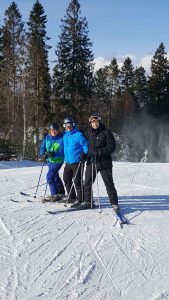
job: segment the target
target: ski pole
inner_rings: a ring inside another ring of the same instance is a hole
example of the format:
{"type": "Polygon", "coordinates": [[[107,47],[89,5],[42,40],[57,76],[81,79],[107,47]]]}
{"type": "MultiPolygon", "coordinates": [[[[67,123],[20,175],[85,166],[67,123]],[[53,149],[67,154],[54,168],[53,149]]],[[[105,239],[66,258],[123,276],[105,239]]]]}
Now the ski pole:
{"type": "Polygon", "coordinates": [[[42,165],[41,171],[39,176],[38,183],[36,189],[36,191],[34,197],[35,199],[36,197],[39,186],[40,181],[43,169],[45,162],[45,160],[42,165]]]}
{"type": "Polygon", "coordinates": [[[96,178],[97,185],[98,199],[99,208],[99,212],[101,212],[100,198],[99,187],[98,178],[98,174],[96,160],[96,156],[95,158],[95,164],[96,178]]]}
{"type": "Polygon", "coordinates": [[[93,186],[93,174],[94,168],[94,164],[92,161],[92,175],[91,188],[91,210],[93,206],[93,188],[92,190],[93,186]]]}
{"type": "Polygon", "coordinates": [[[75,174],[74,178],[72,179],[72,183],[68,196],[66,200],[65,206],[67,206],[67,204],[69,200],[71,193],[72,189],[75,184],[74,182],[78,173],[78,171],[81,165],[81,161],[80,161],[75,174]]]}
{"type": "Polygon", "coordinates": [[[83,161],[82,163],[81,172],[81,185],[82,199],[82,204],[84,200],[84,194],[83,181],[84,165],[83,161]]]}

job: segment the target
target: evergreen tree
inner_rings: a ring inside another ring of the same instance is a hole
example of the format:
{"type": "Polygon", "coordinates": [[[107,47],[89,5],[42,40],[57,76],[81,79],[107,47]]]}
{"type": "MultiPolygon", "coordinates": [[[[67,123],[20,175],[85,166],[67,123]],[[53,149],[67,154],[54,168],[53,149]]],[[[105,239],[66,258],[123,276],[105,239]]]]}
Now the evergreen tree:
{"type": "Polygon", "coordinates": [[[111,61],[110,65],[108,67],[109,72],[108,73],[108,86],[110,97],[109,109],[108,116],[108,126],[117,129],[119,125],[119,121],[121,117],[121,103],[120,98],[121,94],[120,83],[120,71],[116,58],[113,58],[111,61]]]}
{"type": "Polygon", "coordinates": [[[94,77],[95,87],[94,92],[95,90],[95,98],[97,99],[96,110],[98,112],[102,112],[103,116],[104,115],[104,111],[108,110],[107,109],[106,107],[107,97],[108,99],[110,95],[108,93],[108,68],[106,67],[102,68],[99,68],[101,69],[97,70],[94,77]]]}
{"type": "Polygon", "coordinates": [[[2,38],[2,28],[0,25],[0,71],[2,68],[3,55],[3,51],[2,38]]]}
{"type": "Polygon", "coordinates": [[[120,88],[120,71],[116,58],[113,58],[109,66],[109,83],[111,87],[112,91],[112,94],[115,98],[118,93],[120,88]]]}
{"type": "Polygon", "coordinates": [[[66,103],[62,102],[60,97],[61,93],[60,94],[61,82],[61,78],[59,70],[58,65],[55,65],[54,69],[53,67],[52,85],[52,94],[51,109],[53,116],[54,114],[56,118],[59,122],[63,122],[63,119],[64,117],[67,113],[67,108],[66,103]]]}
{"type": "Polygon", "coordinates": [[[4,74],[4,78],[6,90],[5,96],[7,103],[7,110],[10,122],[8,127],[9,129],[7,137],[12,139],[12,141],[16,140],[17,133],[18,129],[17,126],[17,122],[19,122],[19,117],[18,119],[20,104],[20,98],[19,96],[21,88],[21,80],[23,57],[24,33],[24,25],[22,21],[22,17],[19,11],[15,2],[13,2],[5,12],[4,25],[2,28],[2,49],[3,63],[5,71],[4,74]]]}
{"type": "Polygon", "coordinates": [[[123,106],[124,120],[127,121],[133,118],[134,108],[134,68],[131,59],[128,57],[127,57],[124,62],[121,71],[121,82],[122,98],[123,106]]]}
{"type": "Polygon", "coordinates": [[[39,147],[39,131],[40,127],[46,125],[50,118],[50,103],[51,89],[50,84],[51,80],[49,71],[48,60],[48,51],[50,47],[46,44],[49,39],[46,34],[46,27],[47,17],[44,13],[44,9],[42,5],[37,0],[34,5],[30,14],[28,23],[27,44],[28,57],[27,74],[27,87],[30,91],[29,96],[29,100],[27,112],[28,118],[27,126],[33,126],[36,140],[35,145],[35,154],[38,159],[39,147]]]}
{"type": "Polygon", "coordinates": [[[140,112],[146,109],[147,107],[149,97],[148,96],[148,89],[147,80],[145,72],[145,70],[142,66],[138,68],[137,67],[134,73],[134,87],[135,103],[136,111],[139,112],[140,112]]]}
{"type": "Polygon", "coordinates": [[[55,91],[57,90],[56,95],[59,99],[60,104],[64,106],[68,114],[72,114],[75,116],[78,111],[85,113],[86,109],[86,104],[89,97],[91,97],[93,82],[93,55],[91,49],[92,44],[91,43],[88,36],[88,25],[87,21],[85,17],[80,17],[81,12],[80,7],[78,0],[71,0],[68,7],[66,11],[66,16],[60,21],[62,22],[61,29],[61,34],[59,38],[59,43],[58,43],[56,52],[57,58],[57,76],[56,80],[57,84],[55,91]]]}
{"type": "Polygon", "coordinates": [[[5,90],[4,73],[4,69],[3,54],[2,37],[2,29],[0,26],[0,139],[5,138],[6,132],[7,134],[6,128],[7,130],[8,117],[6,107],[5,90]]]}
{"type": "Polygon", "coordinates": [[[95,90],[94,88],[95,94],[94,92],[95,98],[94,96],[95,107],[94,111],[100,112],[101,113],[105,123],[108,127],[113,127],[113,125],[116,113],[116,107],[119,91],[119,77],[120,71],[116,60],[115,58],[111,61],[110,65],[100,69],[96,72],[94,77],[95,83],[95,90]]]}
{"type": "Polygon", "coordinates": [[[122,81],[121,79],[122,91],[124,91],[125,93],[126,89],[127,89],[131,91],[132,93],[133,89],[133,85],[134,73],[134,68],[131,60],[130,57],[127,57],[125,60],[121,69],[121,75],[122,81]]]}
{"type": "Polygon", "coordinates": [[[149,107],[150,111],[154,116],[158,116],[167,114],[169,117],[169,86],[168,82],[169,78],[169,66],[167,57],[167,53],[165,51],[165,47],[163,43],[161,43],[157,49],[151,63],[151,76],[149,80],[150,103],[149,107]]]}

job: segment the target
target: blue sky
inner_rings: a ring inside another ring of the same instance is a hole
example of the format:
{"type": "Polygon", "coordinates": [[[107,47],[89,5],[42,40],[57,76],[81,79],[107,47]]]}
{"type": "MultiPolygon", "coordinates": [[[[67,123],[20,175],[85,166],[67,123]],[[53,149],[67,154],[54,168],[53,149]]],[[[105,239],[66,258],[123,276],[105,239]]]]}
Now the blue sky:
{"type": "MultiPolygon", "coordinates": [[[[151,59],[160,43],[163,42],[166,47],[166,51],[169,52],[169,0],[79,0],[81,7],[81,16],[86,16],[88,22],[89,36],[93,44],[93,51],[97,68],[108,62],[115,56],[118,60],[120,65],[124,60],[124,59],[128,54],[132,59],[134,64],[137,65],[141,64],[148,69],[150,64],[151,59]]],[[[48,35],[51,39],[49,42],[52,47],[49,54],[50,65],[52,66],[51,61],[55,59],[55,50],[58,40],[58,36],[60,32],[60,28],[61,20],[64,16],[70,0],[39,0],[42,5],[43,5],[48,18],[47,29],[48,35]]],[[[30,11],[35,1],[31,0],[15,0],[23,17],[23,21],[27,21],[29,16],[30,11]]],[[[3,19],[5,11],[11,3],[13,1],[5,0],[0,0],[0,18],[3,19]]]]}

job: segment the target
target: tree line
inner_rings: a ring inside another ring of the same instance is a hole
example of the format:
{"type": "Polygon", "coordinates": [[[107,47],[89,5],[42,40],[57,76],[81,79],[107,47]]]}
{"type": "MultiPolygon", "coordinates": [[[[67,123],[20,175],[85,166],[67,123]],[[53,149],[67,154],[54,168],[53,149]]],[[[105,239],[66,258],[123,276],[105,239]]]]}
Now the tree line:
{"type": "Polygon", "coordinates": [[[71,114],[82,130],[86,126],[90,113],[96,112],[100,113],[106,126],[117,132],[121,132],[122,128],[136,121],[145,112],[159,120],[165,118],[168,123],[169,111],[169,63],[165,49],[164,43],[161,43],[155,52],[151,62],[151,75],[148,76],[142,66],[135,68],[130,57],[125,59],[120,69],[117,60],[114,56],[109,65],[94,72],[94,56],[92,50],[92,43],[89,37],[88,24],[86,17],[82,17],[80,4],[78,0],[70,0],[64,17],[61,21],[61,31],[56,48],[56,59],[54,67],[50,72],[48,53],[50,48],[50,39],[47,34],[46,28],[47,16],[41,3],[37,0],[33,6],[28,19],[25,25],[16,3],[12,2],[5,12],[4,17],[0,24],[0,139],[9,140],[13,143],[22,145],[22,151],[23,157],[33,156],[38,158],[40,140],[49,123],[56,119],[62,125],[63,117],[71,114]]]}

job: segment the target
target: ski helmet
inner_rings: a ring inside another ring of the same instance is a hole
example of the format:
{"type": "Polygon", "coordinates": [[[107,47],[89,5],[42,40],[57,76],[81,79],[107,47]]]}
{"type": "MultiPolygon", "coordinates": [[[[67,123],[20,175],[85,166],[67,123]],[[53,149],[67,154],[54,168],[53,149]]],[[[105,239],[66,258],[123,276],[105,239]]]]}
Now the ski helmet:
{"type": "Polygon", "coordinates": [[[100,123],[101,119],[102,118],[98,115],[100,114],[95,113],[93,114],[89,117],[89,121],[90,123],[94,120],[98,120],[100,123]]]}
{"type": "Polygon", "coordinates": [[[52,130],[59,130],[59,126],[57,122],[53,122],[50,126],[49,129],[52,130]]]}
{"type": "Polygon", "coordinates": [[[69,116],[64,118],[63,126],[66,127],[65,125],[67,124],[71,124],[72,126],[76,126],[75,125],[74,121],[72,117],[69,116]]]}

